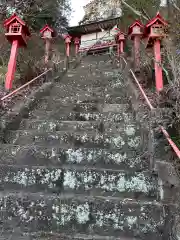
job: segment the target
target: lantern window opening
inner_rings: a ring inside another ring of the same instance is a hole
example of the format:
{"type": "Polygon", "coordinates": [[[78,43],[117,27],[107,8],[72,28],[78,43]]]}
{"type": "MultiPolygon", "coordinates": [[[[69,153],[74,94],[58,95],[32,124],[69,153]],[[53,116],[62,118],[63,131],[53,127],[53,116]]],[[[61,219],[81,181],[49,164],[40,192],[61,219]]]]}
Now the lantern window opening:
{"type": "Polygon", "coordinates": [[[45,31],[44,32],[43,36],[47,38],[51,38],[52,36],[51,31],[47,30],[45,31]]]}
{"type": "Polygon", "coordinates": [[[13,33],[20,33],[21,31],[22,26],[21,25],[20,23],[16,22],[17,23],[13,23],[10,27],[10,32],[13,33]]]}
{"type": "Polygon", "coordinates": [[[154,33],[163,34],[164,32],[164,27],[161,25],[157,24],[157,25],[152,26],[151,30],[153,34],[154,33]]]}
{"type": "Polygon", "coordinates": [[[131,32],[136,33],[141,33],[141,30],[139,26],[134,26],[133,29],[133,31],[131,32]]]}

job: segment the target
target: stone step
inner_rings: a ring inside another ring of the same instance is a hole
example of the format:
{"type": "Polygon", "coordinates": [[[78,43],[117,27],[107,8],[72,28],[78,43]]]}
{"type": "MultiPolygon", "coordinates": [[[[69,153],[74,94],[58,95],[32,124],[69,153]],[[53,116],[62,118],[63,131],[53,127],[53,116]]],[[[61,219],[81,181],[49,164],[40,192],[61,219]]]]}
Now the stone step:
{"type": "Polygon", "coordinates": [[[138,130],[139,132],[139,127],[135,121],[132,121],[131,124],[121,123],[115,123],[99,121],[68,121],[48,120],[42,120],[30,119],[32,120],[27,119],[23,119],[20,125],[19,129],[22,130],[36,130],[39,132],[44,132],[65,131],[69,132],[74,131],[82,132],[86,131],[88,132],[96,130],[97,132],[106,133],[110,132],[115,133],[121,132],[124,131],[131,135],[135,134],[138,130]]]}
{"type": "Polygon", "coordinates": [[[58,108],[56,111],[46,111],[37,109],[29,113],[28,115],[24,116],[25,118],[34,119],[45,120],[43,119],[52,120],[71,121],[109,121],[113,122],[120,123],[124,122],[128,124],[132,122],[130,121],[134,121],[135,117],[134,113],[129,111],[115,112],[112,111],[112,112],[101,113],[95,112],[88,113],[84,112],[63,112],[65,113],[59,112],[58,108]]]}
{"type": "MultiPolygon", "coordinates": [[[[55,234],[42,234],[42,236],[39,236],[36,239],[36,236],[34,236],[33,240],[37,240],[35,239],[42,240],[46,240],[44,239],[53,240],[141,240],[138,238],[128,238],[124,237],[118,238],[110,236],[106,237],[106,236],[95,235],[89,234],[91,235],[83,234],[73,234],[73,236],[71,235],[55,234]],[[43,236],[44,235],[44,238],[43,236]]],[[[4,238],[1,240],[5,240],[8,238],[4,238]]],[[[17,240],[19,239],[14,239],[17,240]]],[[[27,239],[22,239],[25,240],[27,239]]],[[[12,240],[14,240],[13,238],[12,240]]],[[[27,240],[29,240],[28,238],[27,240]]]]}
{"type": "MultiPolygon", "coordinates": [[[[57,93],[64,92],[68,91],[73,90],[70,94],[80,91],[85,91],[90,92],[90,88],[92,91],[91,93],[96,93],[104,91],[113,94],[113,92],[118,90],[119,88],[119,95],[122,95],[122,93],[126,93],[126,89],[122,88],[126,86],[126,82],[125,84],[124,81],[121,80],[121,76],[118,72],[118,74],[105,73],[111,78],[105,81],[102,79],[101,81],[99,78],[94,81],[102,84],[100,86],[96,86],[92,84],[92,82],[87,79],[83,78],[81,78],[81,81],[76,80],[76,82],[74,81],[62,81],[59,83],[55,83],[55,84],[52,89],[51,92],[55,92],[57,93]]],[[[94,79],[95,77],[91,75],[91,76],[89,77],[94,79]]]]}
{"type": "MultiPolygon", "coordinates": [[[[73,104],[71,103],[78,104],[101,104],[101,105],[105,103],[108,104],[126,104],[130,102],[129,99],[129,97],[127,97],[124,95],[120,96],[119,94],[107,94],[104,96],[100,96],[100,94],[96,96],[92,96],[84,92],[83,94],[81,90],[81,93],[76,95],[72,94],[72,96],[71,96],[67,94],[65,96],[61,94],[60,93],[56,94],[53,93],[54,98],[53,96],[49,102],[57,102],[55,101],[59,102],[55,104],[58,104],[60,101],[63,105],[66,104],[73,104]],[[55,94],[57,96],[54,96],[55,94]]],[[[39,103],[42,103],[45,98],[44,98],[40,100],[39,103]]],[[[45,104],[46,102],[48,105],[48,101],[45,100],[45,104]]]]}
{"type": "Polygon", "coordinates": [[[22,234],[18,233],[19,234],[12,232],[14,233],[9,234],[7,233],[0,236],[0,240],[8,240],[6,239],[10,240],[8,239],[13,240],[29,240],[33,239],[29,236],[26,236],[26,234],[22,234]]]}
{"type": "Polygon", "coordinates": [[[25,118],[42,120],[43,119],[51,120],[70,121],[101,121],[109,121],[119,123],[126,122],[124,123],[129,123],[135,119],[135,117],[133,113],[124,111],[119,113],[110,112],[104,113],[93,112],[89,113],[83,112],[69,112],[67,111],[63,113],[56,109],[56,111],[50,111],[40,110],[38,109],[31,112],[26,116],[24,116],[25,118]]]}
{"type": "MultiPolygon", "coordinates": [[[[118,88],[125,86],[126,84],[120,80],[121,76],[120,74],[113,74],[113,75],[107,72],[106,75],[100,74],[95,73],[91,74],[86,73],[86,76],[82,76],[79,74],[73,75],[75,74],[70,74],[64,77],[61,83],[62,85],[66,84],[66,89],[74,87],[76,89],[86,90],[89,88],[94,88],[96,92],[96,88],[107,88],[107,86],[110,90],[110,86],[113,87],[120,87],[118,88]]],[[[124,92],[126,91],[122,87],[121,91],[124,92]]],[[[59,85],[60,88],[60,84],[56,84],[59,85]]]]}
{"type": "Polygon", "coordinates": [[[29,117],[40,118],[46,119],[53,118],[59,120],[74,120],[76,121],[97,120],[101,118],[107,119],[108,117],[112,122],[112,120],[119,121],[115,119],[126,119],[133,115],[131,108],[129,104],[99,104],[95,103],[89,104],[91,103],[71,104],[61,104],[61,108],[53,108],[49,110],[48,111],[45,103],[43,108],[41,108],[42,103],[39,105],[40,109],[37,109],[29,113],[29,117]],[[72,109],[74,111],[69,111],[72,109]]]}
{"type": "Polygon", "coordinates": [[[85,84],[84,82],[80,84],[77,82],[73,82],[57,83],[54,86],[51,91],[51,93],[60,94],[64,94],[66,97],[68,93],[68,91],[70,95],[74,94],[74,96],[76,92],[79,94],[83,93],[83,91],[90,94],[99,94],[108,93],[113,95],[113,93],[118,93],[119,95],[120,96],[127,95],[127,92],[125,88],[125,83],[120,80],[121,79],[116,78],[110,81],[101,83],[100,86],[96,86],[90,83],[87,79],[85,84]]]}
{"type": "Polygon", "coordinates": [[[62,101],[62,99],[50,99],[46,98],[44,99],[38,103],[36,108],[39,109],[50,111],[53,110],[59,110],[59,112],[73,112],[71,111],[78,112],[89,112],[87,113],[96,112],[107,112],[107,108],[109,112],[119,112],[126,111],[130,110],[130,105],[128,104],[114,104],[98,103],[99,102],[93,103],[77,103],[68,101],[62,101]]]}
{"type": "Polygon", "coordinates": [[[79,75],[83,77],[87,77],[85,76],[92,74],[90,75],[95,75],[102,74],[104,76],[108,75],[105,73],[109,72],[113,73],[112,74],[118,71],[116,70],[118,69],[114,69],[111,67],[96,65],[90,64],[86,67],[81,67],[75,70],[70,70],[67,72],[67,76],[72,74],[73,75],[79,75]]]}
{"type": "Polygon", "coordinates": [[[158,199],[158,184],[157,177],[152,175],[148,172],[131,172],[119,170],[103,168],[99,169],[95,167],[91,167],[71,165],[63,165],[60,167],[54,167],[34,166],[30,167],[26,165],[19,166],[0,165],[0,190],[22,190],[30,192],[52,192],[60,193],[65,192],[74,193],[83,193],[98,196],[110,196],[126,198],[141,199],[158,199]]]}
{"type": "MultiPolygon", "coordinates": [[[[35,238],[36,236],[34,236],[33,240],[46,240],[44,239],[53,240],[140,240],[140,238],[130,238],[124,237],[118,238],[120,237],[105,236],[95,235],[89,234],[91,235],[83,234],[73,234],[73,236],[69,234],[70,235],[65,234],[42,234],[42,236],[39,236],[36,238],[35,238]],[[43,236],[44,235],[44,238],[43,236]]],[[[149,237],[148,239],[150,240],[149,237]]],[[[5,240],[7,239],[2,239],[5,240]]],[[[19,239],[14,239],[17,240],[19,239]]],[[[14,240],[13,238],[12,240],[14,240]]],[[[27,240],[29,240],[28,238],[27,240]]]]}
{"type": "Polygon", "coordinates": [[[129,97],[125,96],[125,94],[120,95],[119,93],[112,93],[114,94],[107,93],[103,94],[101,93],[95,94],[97,93],[91,94],[84,92],[80,91],[82,92],[78,92],[75,96],[75,94],[70,95],[61,93],[56,93],[52,95],[55,96],[51,98],[51,101],[60,101],[65,104],[70,103],[76,103],[74,104],[83,103],[97,103],[102,104],[106,103],[111,104],[125,104],[129,102],[129,97]]]}
{"type": "MultiPolygon", "coordinates": [[[[59,101],[63,103],[76,103],[74,104],[83,103],[101,103],[99,104],[107,103],[111,104],[115,103],[120,104],[124,104],[129,102],[129,98],[125,93],[119,94],[119,92],[115,92],[111,93],[109,92],[105,92],[105,90],[98,91],[97,93],[95,92],[87,92],[82,90],[76,91],[76,94],[74,94],[74,90],[70,90],[71,92],[69,95],[69,90],[63,91],[64,92],[57,90],[56,91],[52,91],[53,98],[52,96],[51,101],[59,101]]],[[[48,98],[44,98],[46,102],[48,102],[46,99],[48,98]]],[[[49,100],[49,96],[48,99],[49,100]]]]}
{"type": "Polygon", "coordinates": [[[67,195],[47,195],[18,193],[10,194],[11,193],[2,195],[0,199],[1,223],[7,226],[10,231],[14,230],[14,224],[18,222],[18,227],[19,231],[33,234],[37,232],[50,233],[58,233],[66,235],[81,235],[79,236],[86,235],[94,236],[98,235],[106,237],[111,236],[113,240],[117,238],[122,240],[130,238],[143,239],[149,239],[161,240],[161,231],[164,227],[165,223],[163,215],[165,210],[159,203],[150,201],[148,202],[143,201],[137,202],[130,200],[113,199],[88,197],[80,195],[81,196],[67,195]]]}
{"type": "Polygon", "coordinates": [[[129,151],[133,150],[142,151],[143,141],[146,140],[142,138],[138,131],[134,133],[134,129],[127,129],[127,131],[122,130],[120,133],[104,133],[102,134],[95,131],[87,132],[74,132],[59,131],[53,132],[38,132],[35,130],[27,130],[7,131],[5,138],[5,143],[11,143],[17,145],[31,144],[35,144],[43,146],[45,145],[54,146],[60,145],[62,147],[83,147],[94,148],[98,147],[112,149],[120,149],[125,151],[129,151]]]}
{"type": "Polygon", "coordinates": [[[36,233],[32,234],[26,233],[16,233],[14,232],[10,234],[6,233],[1,235],[3,236],[0,236],[0,240],[39,240],[139,240],[141,239],[133,238],[127,238],[125,237],[121,238],[117,238],[110,236],[109,237],[97,235],[75,234],[73,234],[73,236],[69,234],[69,235],[61,233],[60,234],[54,233],[40,233],[42,234],[36,233]]]}
{"type": "Polygon", "coordinates": [[[96,87],[106,87],[111,79],[113,77],[106,75],[101,74],[103,73],[95,73],[95,72],[91,74],[85,73],[68,74],[63,77],[62,83],[67,83],[69,85],[73,85],[78,87],[80,87],[78,88],[91,86],[96,87]]]}
{"type": "Polygon", "coordinates": [[[57,100],[49,99],[43,99],[43,101],[40,101],[37,105],[37,109],[45,110],[46,111],[57,110],[57,108],[60,113],[67,112],[89,112],[87,113],[96,112],[102,112],[104,107],[103,108],[103,104],[95,103],[80,103],[76,104],[71,102],[67,103],[62,102],[60,98],[60,100],[56,99],[57,100]]]}
{"type": "Polygon", "coordinates": [[[140,171],[148,169],[150,164],[149,161],[148,156],[142,154],[135,151],[129,151],[125,152],[120,150],[113,150],[97,148],[72,148],[66,149],[59,146],[49,146],[21,145],[1,144],[0,154],[1,164],[18,165],[26,165],[31,166],[35,165],[40,166],[51,166],[49,167],[55,166],[59,167],[63,164],[79,165],[83,165],[87,167],[91,167],[95,166],[101,168],[105,168],[118,169],[132,171],[140,171]]]}

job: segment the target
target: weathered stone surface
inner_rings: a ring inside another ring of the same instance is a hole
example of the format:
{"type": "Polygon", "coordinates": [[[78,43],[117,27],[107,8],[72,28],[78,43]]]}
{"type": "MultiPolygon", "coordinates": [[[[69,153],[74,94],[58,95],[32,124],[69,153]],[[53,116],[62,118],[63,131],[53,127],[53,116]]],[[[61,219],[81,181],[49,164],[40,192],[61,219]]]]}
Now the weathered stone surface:
{"type": "Polygon", "coordinates": [[[109,196],[119,196],[137,198],[137,199],[147,197],[157,198],[158,194],[156,190],[157,188],[157,180],[155,177],[151,177],[148,173],[144,172],[139,173],[133,172],[128,172],[104,169],[100,170],[96,168],[91,169],[77,168],[71,169],[70,166],[62,166],[62,168],[38,167],[18,166],[11,166],[1,165],[0,174],[0,179],[1,189],[14,189],[14,187],[17,189],[22,189],[31,190],[32,192],[45,191],[51,191],[55,192],[70,191],[70,192],[75,191],[80,193],[85,191],[93,194],[109,196]]]}
{"type": "Polygon", "coordinates": [[[104,56],[89,56],[76,71],[70,70],[60,83],[55,83],[49,96],[42,99],[31,113],[25,116],[20,126],[20,130],[7,132],[4,142],[0,149],[0,231],[7,236],[13,232],[13,240],[21,239],[26,240],[54,240],[61,239],[68,240],[72,239],[81,240],[89,239],[98,240],[146,240],[165,240],[163,229],[167,229],[167,210],[162,204],[165,198],[163,182],[156,174],[152,175],[149,169],[149,158],[147,152],[147,137],[144,129],[140,128],[136,121],[126,94],[126,83],[121,80],[121,73],[113,69],[107,56],[103,62],[104,56]]]}
{"type": "Polygon", "coordinates": [[[100,120],[98,121],[68,121],[48,120],[31,120],[23,119],[23,121],[22,121],[19,129],[23,130],[24,129],[31,130],[44,131],[50,132],[57,131],[65,131],[69,132],[74,131],[82,132],[85,131],[89,132],[90,131],[97,130],[97,132],[103,132],[108,133],[106,132],[111,132],[115,133],[124,131],[128,132],[129,135],[132,135],[139,131],[139,127],[136,123],[132,121],[131,124],[123,123],[118,123],[104,122],[100,120]]]}
{"type": "MultiPolygon", "coordinates": [[[[92,235],[79,234],[67,235],[59,233],[59,234],[48,233],[36,234],[27,233],[25,234],[20,234],[12,232],[13,233],[6,234],[2,234],[4,235],[0,236],[0,240],[5,240],[9,239],[14,240],[141,240],[137,238],[123,238],[109,237],[97,235],[92,235]]],[[[152,237],[151,235],[150,237],[152,237]]]]}
{"type": "Polygon", "coordinates": [[[101,113],[94,112],[90,113],[76,112],[67,112],[67,111],[64,113],[57,111],[59,110],[53,111],[35,110],[29,114],[29,119],[47,119],[51,120],[52,119],[56,120],[71,121],[95,121],[100,120],[116,122],[129,122],[134,119],[133,114],[128,112],[118,113],[109,112],[107,113],[102,115],[101,113]]]}
{"type": "Polygon", "coordinates": [[[25,97],[22,102],[18,102],[11,110],[12,111],[7,111],[2,117],[1,115],[0,128],[0,142],[2,139],[5,131],[9,129],[18,129],[20,123],[22,119],[22,118],[27,117],[29,112],[33,109],[36,104],[41,97],[46,95],[49,94],[50,91],[52,87],[52,83],[50,82],[46,82],[48,83],[45,83],[34,92],[33,91],[29,97],[25,97]]]}
{"type": "Polygon", "coordinates": [[[36,232],[40,231],[49,232],[51,231],[75,235],[77,232],[81,234],[99,234],[103,236],[111,236],[118,237],[122,236],[131,237],[144,237],[149,235],[152,237],[160,236],[157,229],[160,229],[164,224],[162,212],[162,206],[154,202],[134,202],[130,200],[119,201],[105,200],[94,198],[89,198],[80,196],[75,198],[71,196],[62,196],[28,195],[9,194],[0,198],[0,206],[1,220],[8,230],[13,228],[15,222],[18,222],[19,228],[24,232],[36,232]]]}
{"type": "Polygon", "coordinates": [[[63,103],[90,103],[105,103],[103,102],[110,104],[116,103],[121,104],[125,104],[128,102],[129,98],[118,88],[118,89],[106,88],[105,89],[101,87],[99,88],[94,88],[90,87],[89,86],[88,91],[85,89],[80,89],[76,86],[77,87],[68,86],[67,88],[67,85],[63,88],[60,86],[53,90],[53,94],[54,96],[52,100],[56,101],[60,101],[63,103]],[[73,94],[76,89],[76,95],[73,94]]]}
{"type": "Polygon", "coordinates": [[[97,103],[81,103],[77,104],[73,103],[69,104],[63,104],[63,102],[59,101],[55,100],[57,101],[48,102],[48,104],[45,103],[47,102],[40,102],[38,106],[38,110],[39,109],[47,111],[53,111],[55,110],[59,112],[59,115],[63,113],[70,112],[93,113],[107,113],[111,112],[121,114],[119,113],[127,112],[129,105],[121,104],[105,104],[105,105],[97,103]]]}
{"type": "Polygon", "coordinates": [[[50,111],[53,109],[59,109],[57,110],[61,113],[66,112],[85,112],[101,112],[102,106],[100,104],[96,103],[88,103],[74,104],[76,103],[63,104],[63,102],[57,100],[55,101],[48,101],[48,103],[44,102],[44,101],[39,103],[38,106],[39,109],[50,111]]]}
{"type": "Polygon", "coordinates": [[[90,166],[103,167],[103,168],[107,167],[113,169],[127,169],[130,171],[147,169],[149,165],[148,159],[142,154],[138,155],[137,151],[130,151],[124,152],[120,150],[112,150],[100,148],[69,148],[67,149],[56,146],[48,146],[26,145],[22,146],[18,145],[10,145],[6,144],[1,146],[0,153],[0,164],[20,165],[22,164],[30,166],[35,166],[33,165],[42,166],[60,166],[65,163],[66,164],[71,164],[90,166]]]}
{"type": "Polygon", "coordinates": [[[141,144],[142,142],[141,135],[138,134],[133,127],[132,127],[115,134],[111,132],[107,133],[97,133],[96,131],[88,132],[76,132],[72,133],[60,131],[52,132],[41,132],[25,130],[11,131],[7,132],[6,137],[6,143],[12,143],[18,145],[29,144],[46,145],[56,146],[59,145],[62,147],[98,147],[114,149],[122,149],[125,151],[132,149],[133,150],[138,149],[136,150],[141,150],[141,144]]]}
{"type": "Polygon", "coordinates": [[[156,191],[157,187],[157,183],[156,179],[143,172],[141,173],[133,173],[114,171],[109,171],[105,169],[100,171],[96,169],[92,170],[76,171],[78,170],[69,170],[69,169],[64,172],[64,180],[63,185],[65,189],[72,191],[74,190],[79,191],[85,191],[89,192],[93,191],[97,194],[107,195],[111,195],[111,191],[114,196],[120,196],[136,198],[150,197],[157,198],[157,193],[156,191]]]}

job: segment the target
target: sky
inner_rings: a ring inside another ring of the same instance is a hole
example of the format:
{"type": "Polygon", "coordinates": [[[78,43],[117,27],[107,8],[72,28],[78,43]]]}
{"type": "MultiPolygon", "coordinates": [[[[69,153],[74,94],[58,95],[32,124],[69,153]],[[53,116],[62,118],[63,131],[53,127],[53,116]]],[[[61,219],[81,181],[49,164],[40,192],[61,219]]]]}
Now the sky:
{"type": "Polygon", "coordinates": [[[91,1],[89,0],[71,0],[71,4],[72,4],[71,6],[74,12],[72,13],[72,17],[70,21],[70,26],[74,26],[78,25],[78,22],[83,19],[84,13],[83,6],[87,4],[87,3],[91,1]]]}

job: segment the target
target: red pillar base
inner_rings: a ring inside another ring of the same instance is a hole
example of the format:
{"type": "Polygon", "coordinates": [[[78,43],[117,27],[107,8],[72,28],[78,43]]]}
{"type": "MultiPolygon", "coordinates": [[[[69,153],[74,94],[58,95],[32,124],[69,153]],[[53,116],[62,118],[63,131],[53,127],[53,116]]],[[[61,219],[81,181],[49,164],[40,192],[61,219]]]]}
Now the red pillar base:
{"type": "Polygon", "coordinates": [[[122,40],[120,43],[120,52],[123,53],[124,53],[124,42],[122,40]]]}
{"type": "Polygon", "coordinates": [[[79,49],[79,45],[77,43],[75,46],[75,55],[78,55],[79,49]]]}
{"type": "Polygon", "coordinates": [[[45,42],[45,64],[47,64],[49,60],[50,50],[51,44],[51,40],[50,39],[46,39],[45,42]]]}
{"type": "Polygon", "coordinates": [[[13,89],[12,88],[12,82],[13,82],[16,69],[16,61],[18,49],[18,40],[14,40],[12,44],[11,53],[8,65],[8,71],[6,75],[5,88],[7,90],[13,89]]]}
{"type": "Polygon", "coordinates": [[[161,53],[160,44],[160,40],[156,40],[154,44],[154,48],[155,62],[155,71],[156,85],[156,89],[159,93],[162,89],[163,91],[163,82],[162,67],[160,66],[161,62],[161,53]]]}
{"type": "Polygon", "coordinates": [[[66,43],[66,56],[69,57],[70,55],[70,44],[68,43],[66,43]]]}
{"type": "Polygon", "coordinates": [[[117,56],[120,57],[120,50],[121,52],[120,47],[120,41],[117,46],[117,56]]]}
{"type": "Polygon", "coordinates": [[[139,71],[140,67],[140,36],[135,36],[134,39],[134,67],[136,71],[139,71]]]}

